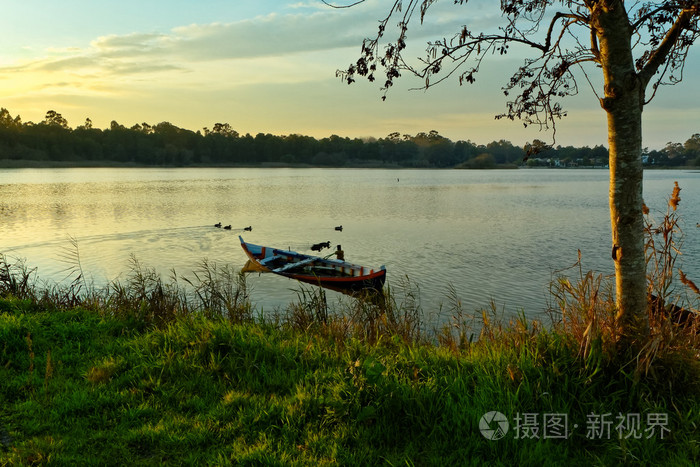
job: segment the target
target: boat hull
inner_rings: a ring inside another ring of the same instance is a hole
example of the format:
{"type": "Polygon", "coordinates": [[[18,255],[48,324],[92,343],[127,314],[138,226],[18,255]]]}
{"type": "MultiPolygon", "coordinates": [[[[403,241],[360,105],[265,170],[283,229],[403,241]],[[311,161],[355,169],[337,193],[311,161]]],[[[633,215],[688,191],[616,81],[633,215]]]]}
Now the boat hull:
{"type": "Polygon", "coordinates": [[[239,236],[244,251],[255,266],[254,270],[272,273],[310,284],[345,293],[354,294],[373,290],[378,291],[382,290],[386,277],[386,270],[384,266],[375,270],[336,259],[322,258],[286,250],[247,243],[239,236]]]}

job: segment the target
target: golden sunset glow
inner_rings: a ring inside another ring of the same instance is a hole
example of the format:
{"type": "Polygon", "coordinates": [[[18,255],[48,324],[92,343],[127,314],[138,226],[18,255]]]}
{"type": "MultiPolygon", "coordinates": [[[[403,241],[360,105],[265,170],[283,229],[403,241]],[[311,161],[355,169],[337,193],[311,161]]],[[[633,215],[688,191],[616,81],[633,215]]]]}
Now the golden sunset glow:
{"type": "MultiPolygon", "coordinates": [[[[470,140],[482,144],[503,139],[516,143],[552,137],[520,123],[493,119],[506,108],[501,88],[523,59],[515,53],[484,65],[474,85],[459,86],[455,77],[428,91],[409,91],[423,83],[406,73],[382,103],[379,83],[358,82],[349,87],[334,75],[357,59],[363,39],[376,33],[377,20],[384,14],[385,3],[373,0],[348,9],[333,9],[318,1],[206,1],[197,3],[182,1],[118,2],[72,0],[64,3],[8,1],[0,22],[6,38],[0,58],[0,105],[26,121],[41,122],[49,109],[60,112],[74,128],[90,118],[96,127],[107,128],[112,120],[128,127],[143,122],[154,124],[165,121],[194,131],[225,121],[240,133],[302,134],[322,138],[334,134],[351,137],[383,137],[392,132],[413,134],[433,130],[453,140],[470,140]]],[[[700,66],[697,49],[687,60],[686,80],[678,86],[664,88],[645,112],[645,147],[663,147],[667,141],[684,141],[697,131],[697,87],[691,84],[700,66]]],[[[581,79],[580,95],[564,103],[570,114],[557,127],[557,143],[565,145],[607,145],[606,119],[591,88],[581,79]]],[[[423,26],[415,25],[409,46],[415,57],[422,56],[426,41],[457,31],[464,20],[459,9],[448,3],[435,7],[423,26]]],[[[476,10],[483,16],[469,20],[488,24],[499,18],[487,6],[476,10]]]]}

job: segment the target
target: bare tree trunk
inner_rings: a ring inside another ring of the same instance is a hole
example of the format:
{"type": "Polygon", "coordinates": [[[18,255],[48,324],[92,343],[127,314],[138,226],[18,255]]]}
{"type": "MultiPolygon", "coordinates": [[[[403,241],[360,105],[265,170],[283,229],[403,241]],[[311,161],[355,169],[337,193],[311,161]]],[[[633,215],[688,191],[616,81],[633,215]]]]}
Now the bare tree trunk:
{"type": "Polygon", "coordinates": [[[612,257],[615,263],[617,320],[621,335],[620,345],[625,346],[642,341],[648,334],[649,328],[647,312],[646,267],[644,248],[643,198],[642,138],[641,122],[644,97],[643,86],[635,71],[631,48],[631,28],[622,2],[613,0],[600,7],[596,28],[605,81],[605,96],[600,103],[607,113],[608,125],[610,179],[609,197],[612,233],[612,257]]]}

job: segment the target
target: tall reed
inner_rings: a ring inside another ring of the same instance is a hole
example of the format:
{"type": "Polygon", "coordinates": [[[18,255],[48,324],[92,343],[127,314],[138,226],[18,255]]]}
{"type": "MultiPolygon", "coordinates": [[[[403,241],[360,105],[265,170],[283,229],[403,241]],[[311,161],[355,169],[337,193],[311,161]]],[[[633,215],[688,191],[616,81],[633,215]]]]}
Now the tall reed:
{"type": "Polygon", "coordinates": [[[329,304],[326,292],[323,288],[302,286],[297,290],[297,300],[287,306],[282,317],[282,324],[287,327],[304,332],[313,331],[339,342],[351,337],[367,342],[374,343],[390,337],[397,337],[407,343],[418,343],[425,339],[423,314],[420,304],[419,289],[407,279],[397,281],[398,294],[390,287],[380,291],[372,290],[357,294],[352,297],[329,304]]]}
{"type": "Polygon", "coordinates": [[[21,259],[15,259],[14,262],[6,255],[0,253],[0,295],[5,296],[12,296],[21,299],[31,299],[35,298],[36,284],[36,268],[28,268],[25,261],[21,259]]]}
{"type": "Polygon", "coordinates": [[[11,296],[32,302],[49,309],[66,309],[79,306],[121,318],[136,319],[148,324],[159,326],[170,323],[178,317],[198,313],[211,317],[218,317],[235,322],[251,321],[253,309],[245,276],[227,265],[222,267],[205,260],[192,272],[192,277],[180,278],[173,269],[167,281],[153,268],[145,267],[134,255],[130,257],[128,272],[125,279],[116,279],[99,288],[87,280],[82,268],[78,242],[71,237],[69,246],[63,249],[60,256],[67,266],[63,271],[67,276],[59,283],[38,283],[35,269],[28,268],[23,260],[13,260],[0,253],[0,296],[11,296]]]}
{"type": "MultiPolygon", "coordinates": [[[[623,368],[631,369],[636,376],[649,375],[659,378],[673,368],[687,363],[685,356],[696,359],[700,352],[700,323],[698,305],[700,295],[694,283],[677,266],[677,260],[681,252],[683,234],[677,209],[680,202],[680,188],[676,182],[669,198],[666,212],[662,213],[660,221],[655,221],[648,207],[644,205],[645,223],[645,248],[647,264],[648,317],[650,326],[650,336],[627,362],[620,362],[623,368]]],[[[580,356],[589,362],[599,362],[601,358],[611,361],[620,357],[616,349],[619,332],[615,317],[616,313],[612,277],[583,270],[580,252],[579,257],[574,267],[578,273],[575,281],[561,274],[551,285],[551,296],[556,305],[551,308],[555,317],[555,329],[574,338],[578,343],[580,356]]]]}

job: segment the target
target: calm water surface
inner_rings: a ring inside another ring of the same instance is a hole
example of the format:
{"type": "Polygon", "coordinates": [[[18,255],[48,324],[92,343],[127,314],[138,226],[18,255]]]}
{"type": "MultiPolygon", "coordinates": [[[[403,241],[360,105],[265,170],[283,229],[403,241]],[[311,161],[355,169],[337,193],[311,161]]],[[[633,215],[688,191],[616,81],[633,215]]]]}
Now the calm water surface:
{"type": "MultiPolygon", "coordinates": [[[[98,285],[127,275],[130,255],[167,277],[174,268],[180,276],[190,277],[202,260],[242,268],[246,258],[239,245],[238,234],[254,243],[307,251],[313,243],[325,241],[342,245],[347,260],[369,266],[387,265],[389,285],[397,285],[406,277],[419,287],[422,306],[428,312],[436,311],[442,302],[445,306],[451,284],[466,311],[486,307],[491,299],[512,314],[521,310],[533,318],[546,308],[548,284],[556,271],[575,263],[580,248],[585,267],[610,274],[610,222],[608,216],[608,172],[604,170],[509,170],[505,171],[300,169],[9,169],[0,170],[0,252],[12,258],[25,258],[43,280],[61,281],[68,265],[60,258],[72,235],[78,242],[83,271],[98,285]],[[212,227],[216,222],[233,225],[231,232],[212,227]],[[252,233],[242,230],[252,225],[252,233]]],[[[700,173],[685,171],[646,171],[645,176],[645,200],[659,218],[676,179],[680,183],[685,236],[683,266],[691,278],[700,279],[700,182],[700,173]]],[[[283,307],[296,297],[297,283],[274,275],[251,275],[249,280],[257,308],[283,307]]]]}

